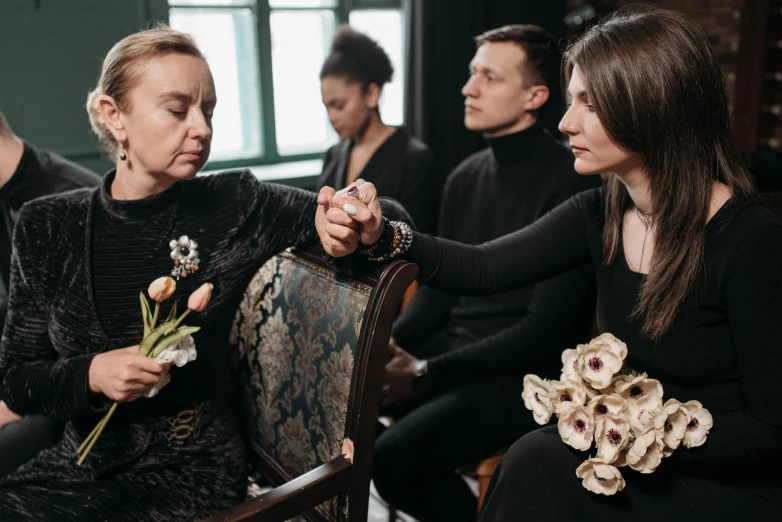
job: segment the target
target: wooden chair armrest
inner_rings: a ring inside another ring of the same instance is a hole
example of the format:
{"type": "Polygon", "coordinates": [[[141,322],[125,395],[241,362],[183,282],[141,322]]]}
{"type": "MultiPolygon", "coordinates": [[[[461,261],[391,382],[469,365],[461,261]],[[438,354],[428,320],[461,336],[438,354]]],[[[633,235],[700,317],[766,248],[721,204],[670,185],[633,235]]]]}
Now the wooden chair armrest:
{"type": "Polygon", "coordinates": [[[244,521],[267,522],[283,522],[332,498],[341,492],[345,491],[349,482],[352,462],[343,455],[342,455],[268,492],[206,519],[206,522],[229,522],[244,521]]]}

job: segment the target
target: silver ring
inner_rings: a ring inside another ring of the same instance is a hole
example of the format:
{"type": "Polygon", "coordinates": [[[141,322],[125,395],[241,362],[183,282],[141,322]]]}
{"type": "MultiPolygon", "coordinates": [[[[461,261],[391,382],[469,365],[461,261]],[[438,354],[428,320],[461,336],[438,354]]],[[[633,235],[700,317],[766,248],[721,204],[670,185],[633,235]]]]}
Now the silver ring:
{"type": "Polygon", "coordinates": [[[353,197],[354,198],[359,199],[360,197],[359,189],[358,188],[354,186],[347,192],[347,196],[353,197]]]}

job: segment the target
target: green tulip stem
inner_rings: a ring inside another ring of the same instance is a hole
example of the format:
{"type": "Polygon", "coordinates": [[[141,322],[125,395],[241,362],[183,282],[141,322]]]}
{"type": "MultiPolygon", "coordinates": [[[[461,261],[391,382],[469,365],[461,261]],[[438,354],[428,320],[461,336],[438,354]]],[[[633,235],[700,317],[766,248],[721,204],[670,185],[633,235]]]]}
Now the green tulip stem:
{"type": "Polygon", "coordinates": [[[160,303],[156,300],[155,308],[152,320],[151,328],[153,329],[156,327],[159,315],[160,307],[160,303]]]}
{"type": "Polygon", "coordinates": [[[168,330],[169,332],[174,331],[175,331],[182,322],[188,315],[191,311],[192,310],[188,308],[177,320],[172,327],[168,330]]]}
{"type": "Polygon", "coordinates": [[[99,428],[103,423],[105,419],[105,414],[101,419],[95,426],[91,432],[84,440],[80,446],[77,450],[77,455],[81,454],[83,450],[89,443],[97,432],[99,428]]]}
{"type": "Polygon", "coordinates": [[[111,417],[119,404],[115,402],[107,414],[104,418],[99,424],[98,430],[93,437],[84,451],[77,463],[78,466],[81,466],[102,432],[111,417]]]}

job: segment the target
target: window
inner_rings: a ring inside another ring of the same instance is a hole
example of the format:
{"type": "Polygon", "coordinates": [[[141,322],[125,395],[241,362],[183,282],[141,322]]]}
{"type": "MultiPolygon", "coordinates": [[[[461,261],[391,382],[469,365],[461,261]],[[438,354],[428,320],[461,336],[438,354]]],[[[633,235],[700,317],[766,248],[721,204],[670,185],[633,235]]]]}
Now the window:
{"type": "Polygon", "coordinates": [[[402,0],[169,0],[169,20],[172,27],[194,36],[211,67],[219,100],[213,121],[214,133],[209,169],[215,169],[319,158],[325,149],[337,141],[321,101],[319,75],[320,68],[329,51],[332,38],[340,23],[347,23],[376,40],[388,52],[395,69],[393,81],[384,88],[380,109],[385,123],[393,125],[401,125],[403,113],[403,79],[404,19],[401,7],[402,0]]]}

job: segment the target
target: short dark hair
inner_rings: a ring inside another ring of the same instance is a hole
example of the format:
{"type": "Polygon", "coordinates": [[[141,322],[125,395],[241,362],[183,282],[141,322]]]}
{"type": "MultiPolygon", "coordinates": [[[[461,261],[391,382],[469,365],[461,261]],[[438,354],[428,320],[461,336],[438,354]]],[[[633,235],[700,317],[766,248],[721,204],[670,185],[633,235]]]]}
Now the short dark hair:
{"type": "Polygon", "coordinates": [[[360,82],[365,89],[372,82],[381,87],[390,81],[393,75],[394,69],[387,54],[378,43],[364,34],[356,31],[344,24],[338,30],[333,40],[330,53],[323,63],[320,74],[320,79],[330,76],[344,76],[347,80],[360,82]]]}
{"type": "Polygon", "coordinates": [[[485,32],[475,38],[477,48],[486,43],[492,43],[509,42],[517,45],[526,53],[526,59],[520,65],[520,71],[526,82],[525,86],[538,85],[545,85],[551,92],[550,100],[559,89],[560,72],[562,52],[555,38],[547,31],[540,26],[532,25],[508,25],[485,32]]]}

